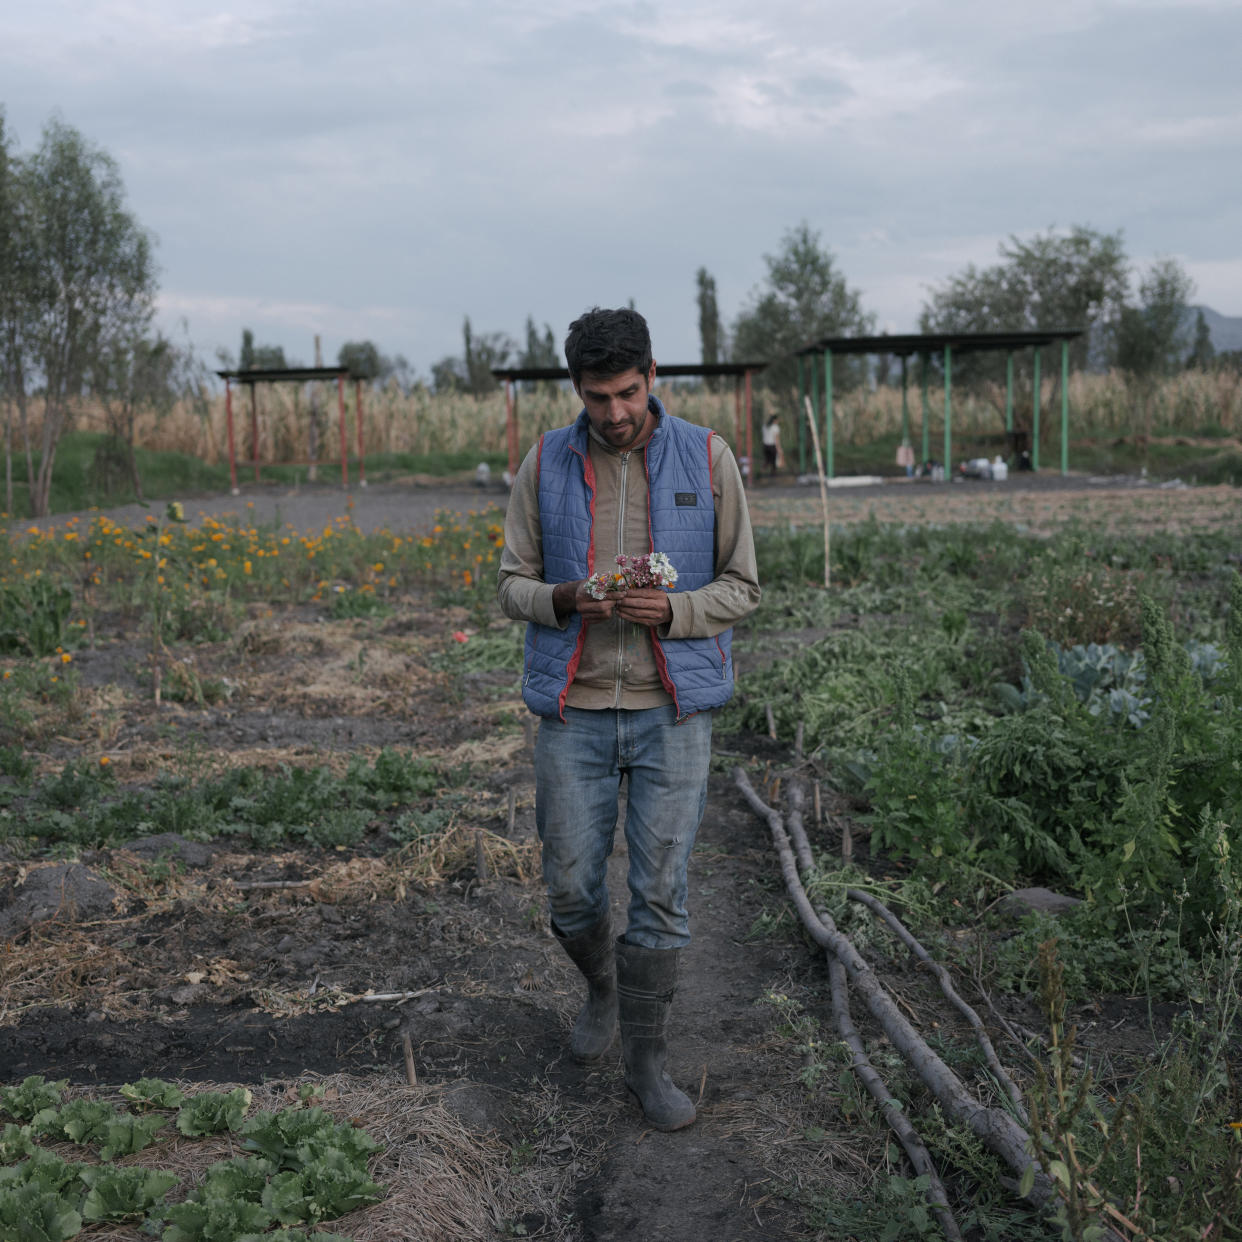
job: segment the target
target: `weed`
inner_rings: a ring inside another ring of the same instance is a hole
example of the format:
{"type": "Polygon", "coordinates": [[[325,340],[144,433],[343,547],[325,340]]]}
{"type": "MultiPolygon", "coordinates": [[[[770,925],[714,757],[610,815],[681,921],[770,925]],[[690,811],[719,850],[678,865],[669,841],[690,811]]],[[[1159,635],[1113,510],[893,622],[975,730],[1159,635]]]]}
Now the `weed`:
{"type": "Polygon", "coordinates": [[[7,583],[0,581],[0,653],[20,653],[35,657],[44,657],[60,651],[71,642],[73,635],[68,623],[73,603],[73,594],[66,585],[53,581],[36,571],[35,576],[7,583]]]}

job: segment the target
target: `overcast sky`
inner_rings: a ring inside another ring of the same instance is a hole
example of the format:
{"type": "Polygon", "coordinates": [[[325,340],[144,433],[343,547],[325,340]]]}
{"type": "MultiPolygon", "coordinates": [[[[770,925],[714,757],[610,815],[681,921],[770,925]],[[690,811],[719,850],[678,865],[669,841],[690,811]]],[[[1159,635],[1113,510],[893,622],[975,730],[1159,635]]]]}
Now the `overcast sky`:
{"type": "Polygon", "coordinates": [[[715,276],[726,324],[749,299],[787,228],[807,220],[884,328],[913,331],[927,289],[970,262],[990,264],[1005,237],[1076,224],[1123,232],[1132,258],[1179,257],[1197,284],[1197,300],[1229,316],[1242,313],[1242,0],[987,0],[807,0],[666,0],[656,4],[577,0],[457,0],[450,4],[362,0],[104,0],[4,0],[0,5],[0,102],[22,151],[31,150],[54,112],[117,158],[134,213],[158,238],[163,322],[186,318],[191,337],[209,359],[220,344],[236,353],[242,326],[308,364],[319,331],[330,363],[343,340],[369,338],[425,373],[439,356],[460,352],[463,314],[480,330],[521,334],[528,313],[563,337],[568,321],[587,307],[635,301],[651,323],[658,359],[698,361],[694,272],[703,265],[715,276]]]}

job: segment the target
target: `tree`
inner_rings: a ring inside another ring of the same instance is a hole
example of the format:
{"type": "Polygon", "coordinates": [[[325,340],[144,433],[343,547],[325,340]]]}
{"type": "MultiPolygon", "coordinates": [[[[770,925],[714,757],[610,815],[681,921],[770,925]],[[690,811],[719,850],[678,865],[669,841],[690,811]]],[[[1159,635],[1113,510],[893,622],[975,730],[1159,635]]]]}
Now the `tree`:
{"type": "Polygon", "coordinates": [[[372,382],[381,377],[384,371],[384,359],[372,341],[345,342],[338,351],[338,366],[349,371],[352,378],[372,382]]]}
{"type": "Polygon", "coordinates": [[[242,341],[238,369],[243,371],[254,369],[264,370],[273,369],[287,369],[289,365],[282,346],[276,345],[255,344],[253,332],[248,328],[242,328],[242,341]]]}
{"type": "Polygon", "coordinates": [[[464,377],[466,385],[475,396],[483,396],[495,390],[497,381],[491,373],[492,368],[505,368],[515,350],[514,342],[505,333],[491,332],[478,337],[474,337],[469,316],[465,316],[463,323],[463,350],[464,377]]]}
{"type": "MultiPolygon", "coordinates": [[[[750,303],[739,315],[734,325],[732,349],[734,359],[770,361],[762,377],[767,386],[780,392],[790,389],[796,381],[796,364],[788,355],[826,335],[868,334],[874,328],[874,316],[863,311],[860,291],[850,289],[844,276],[836,270],[834,255],[821,245],[820,235],[804,222],[786,233],[777,254],[763,256],[768,270],[764,285],[752,293],[750,303]]],[[[847,381],[855,376],[852,370],[845,370],[847,381]]]]}
{"type": "Polygon", "coordinates": [[[26,420],[26,391],[23,371],[28,308],[25,297],[31,273],[28,254],[29,231],[23,218],[22,185],[19,165],[6,131],[4,113],[0,109],[0,391],[4,394],[5,492],[5,512],[13,513],[12,449],[13,445],[13,402],[19,403],[23,427],[26,420]]]}
{"type": "Polygon", "coordinates": [[[158,331],[152,336],[142,335],[114,340],[97,360],[90,379],[91,388],[104,405],[108,437],[96,452],[93,467],[97,483],[105,493],[111,490],[113,470],[120,468],[139,500],[143,493],[135,446],[136,421],[142,413],[152,414],[158,419],[168,414],[182,397],[193,401],[201,389],[203,371],[188,340],[182,347],[158,331]]]}
{"type": "Polygon", "coordinates": [[[561,365],[557,344],[553,330],[549,324],[545,323],[543,333],[540,335],[532,315],[528,315],[525,324],[526,347],[519,355],[518,365],[524,368],[554,368],[561,365]]]}
{"type": "Polygon", "coordinates": [[[1186,362],[1187,369],[1208,370],[1216,360],[1216,352],[1211,337],[1210,329],[1202,309],[1197,309],[1193,340],[1186,362]]]}
{"type": "MultiPolygon", "coordinates": [[[[544,329],[540,334],[532,315],[528,315],[525,324],[526,347],[518,354],[517,365],[523,368],[556,368],[562,365],[554,332],[550,325],[545,322],[544,329]]],[[[556,388],[556,381],[530,381],[524,386],[529,390],[556,388]]]]}
{"type": "MultiPolygon", "coordinates": [[[[981,270],[972,265],[934,289],[919,318],[922,332],[981,332],[1087,328],[1086,335],[1070,343],[1071,363],[1080,370],[1090,363],[1106,367],[1114,357],[1116,332],[1129,287],[1129,272],[1121,233],[1105,234],[1077,225],[1064,235],[1050,230],[1025,242],[1015,237],[998,249],[1003,262],[981,270]]],[[[966,360],[975,374],[998,374],[1005,361],[983,354],[966,360]]]]}
{"type": "Polygon", "coordinates": [[[1133,378],[1147,380],[1167,376],[1180,369],[1190,346],[1188,302],[1194,291],[1193,282],[1176,259],[1166,258],[1153,263],[1141,280],[1138,291],[1140,305],[1123,307],[1118,334],[1117,361],[1120,368],[1133,378]]]}
{"type": "MultiPolygon", "coordinates": [[[[716,282],[704,266],[696,272],[698,319],[701,348],[701,360],[704,365],[715,365],[720,361],[721,343],[721,322],[718,308],[716,282]]],[[[718,381],[713,377],[709,377],[707,383],[708,389],[715,390],[718,381]]]]}
{"type": "Polygon", "coordinates": [[[432,365],[431,370],[432,389],[438,395],[449,394],[464,391],[467,387],[462,360],[458,356],[446,355],[432,365]]]}
{"type": "Polygon", "coordinates": [[[28,368],[22,378],[22,403],[28,382],[40,383],[43,408],[38,471],[28,462],[32,514],[46,514],[57,447],[72,420],[76,403],[92,370],[117,342],[142,334],[152,318],[155,281],[151,239],[125,207],[124,191],[115,161],[69,126],[55,119],[45,127],[39,149],[20,166],[27,199],[31,280],[23,293],[29,296],[28,368]]]}

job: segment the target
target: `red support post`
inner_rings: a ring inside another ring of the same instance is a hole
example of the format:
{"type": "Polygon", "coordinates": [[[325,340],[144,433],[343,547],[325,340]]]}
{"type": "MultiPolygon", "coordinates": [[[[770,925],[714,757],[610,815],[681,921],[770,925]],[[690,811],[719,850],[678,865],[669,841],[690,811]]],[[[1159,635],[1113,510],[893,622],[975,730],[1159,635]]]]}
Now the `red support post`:
{"type": "Polygon", "coordinates": [[[748,368],[745,373],[745,430],[746,450],[749,461],[749,476],[747,481],[748,485],[755,474],[755,464],[753,450],[753,423],[752,400],[752,373],[748,368]]]}
{"type": "Polygon", "coordinates": [[[506,377],[505,384],[506,420],[508,455],[508,467],[511,480],[515,478],[518,466],[518,434],[516,400],[511,378],[506,377]]]}
{"type": "Polygon", "coordinates": [[[338,414],[342,479],[342,487],[348,488],[347,442],[345,412],[344,389],[344,375],[338,375],[338,414]]]}
{"type": "Polygon", "coordinates": [[[258,429],[256,384],[252,382],[250,388],[251,425],[252,445],[252,458],[254,473],[254,480],[257,484],[260,480],[259,455],[259,440],[258,429]]]}
{"type": "Polygon", "coordinates": [[[735,398],[734,407],[734,440],[736,457],[740,460],[743,454],[743,446],[741,412],[741,376],[734,376],[735,398]]]}
{"type": "Polygon", "coordinates": [[[362,383],[359,378],[355,383],[356,426],[359,460],[358,466],[359,470],[360,488],[367,487],[365,476],[364,451],[363,409],[362,398],[362,383]]]}
{"type": "Polygon", "coordinates": [[[239,494],[236,465],[233,406],[230,380],[226,378],[226,412],[227,442],[229,461],[232,494],[239,494]]]}

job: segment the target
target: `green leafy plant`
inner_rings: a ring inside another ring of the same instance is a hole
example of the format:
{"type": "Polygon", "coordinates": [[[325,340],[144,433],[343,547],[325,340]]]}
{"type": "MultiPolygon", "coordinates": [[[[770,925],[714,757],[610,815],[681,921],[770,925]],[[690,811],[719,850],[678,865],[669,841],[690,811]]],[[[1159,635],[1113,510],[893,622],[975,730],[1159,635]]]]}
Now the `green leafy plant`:
{"type": "Polygon", "coordinates": [[[0,1186],[0,1242],[63,1242],[76,1236],[82,1229],[83,1221],[74,1198],[70,1198],[32,1183],[13,1186],[0,1186]]]}
{"type": "Polygon", "coordinates": [[[239,1087],[229,1092],[203,1092],[191,1097],[181,1105],[176,1121],[177,1131],[188,1137],[202,1136],[226,1130],[237,1131],[241,1129],[253,1095],[248,1089],[239,1087]]]}
{"type": "Polygon", "coordinates": [[[330,1151],[342,1152],[349,1160],[364,1162],[382,1146],[361,1128],[338,1122],[323,1107],[315,1106],[304,1109],[287,1109],[277,1113],[263,1111],[256,1113],[244,1127],[243,1147],[268,1159],[278,1168],[302,1169],[330,1151]]]}
{"type": "Polygon", "coordinates": [[[41,1111],[59,1107],[68,1078],[49,1083],[40,1075],[27,1076],[18,1086],[0,1088],[0,1108],[19,1121],[30,1122],[41,1111]]]}
{"type": "Polygon", "coordinates": [[[238,1156],[229,1160],[217,1162],[209,1167],[201,1184],[188,1197],[196,1202],[214,1198],[231,1199],[246,1199],[258,1202],[267,1180],[277,1168],[270,1161],[256,1157],[238,1156]]]}
{"type": "Polygon", "coordinates": [[[67,586],[40,576],[35,578],[0,584],[0,653],[15,652],[37,657],[52,655],[73,641],[68,624],[74,597],[67,586]]]}
{"type": "Polygon", "coordinates": [[[144,1216],[161,1203],[168,1191],[179,1182],[178,1175],[172,1172],[148,1169],[138,1166],[120,1168],[112,1166],[89,1166],[82,1169],[80,1176],[88,1189],[80,1212],[85,1222],[125,1219],[144,1216]]]}
{"type": "Polygon", "coordinates": [[[272,1223],[272,1214],[261,1204],[253,1201],[212,1198],[202,1201],[189,1200],[164,1209],[163,1216],[167,1223],[161,1236],[164,1242],[234,1242],[241,1236],[259,1234],[272,1223]]]}
{"type": "Polygon", "coordinates": [[[262,1201],[276,1219],[286,1224],[332,1219],[379,1201],[383,1196],[383,1189],[367,1177],[366,1170],[342,1151],[334,1149],[309,1162],[300,1170],[288,1170],[275,1174],[264,1191],[262,1201]]]}
{"type": "Polygon", "coordinates": [[[100,1144],[99,1155],[101,1160],[107,1161],[143,1150],[153,1142],[155,1134],[167,1124],[167,1118],[159,1115],[139,1117],[126,1113],[117,1116],[107,1122],[99,1139],[100,1144]]]}
{"type": "Polygon", "coordinates": [[[68,1162],[53,1153],[37,1147],[27,1158],[12,1166],[0,1168],[0,1183],[12,1186],[27,1185],[36,1186],[44,1190],[58,1193],[75,1184],[80,1171],[84,1166],[75,1162],[68,1162]]]}
{"type": "Polygon", "coordinates": [[[121,1095],[141,1110],[160,1109],[173,1109],[179,1107],[185,1098],[184,1093],[176,1085],[161,1079],[144,1077],[133,1083],[123,1084],[119,1090],[121,1095]]]}
{"type": "Polygon", "coordinates": [[[0,1164],[6,1165],[14,1163],[30,1155],[37,1148],[33,1140],[30,1126],[20,1126],[7,1122],[0,1133],[0,1164]]]}
{"type": "Polygon", "coordinates": [[[117,1110],[111,1105],[103,1101],[80,1098],[69,1101],[59,1109],[45,1109],[36,1116],[32,1124],[34,1129],[42,1135],[56,1140],[72,1142],[82,1146],[105,1139],[109,1125],[118,1120],[117,1110]]]}

